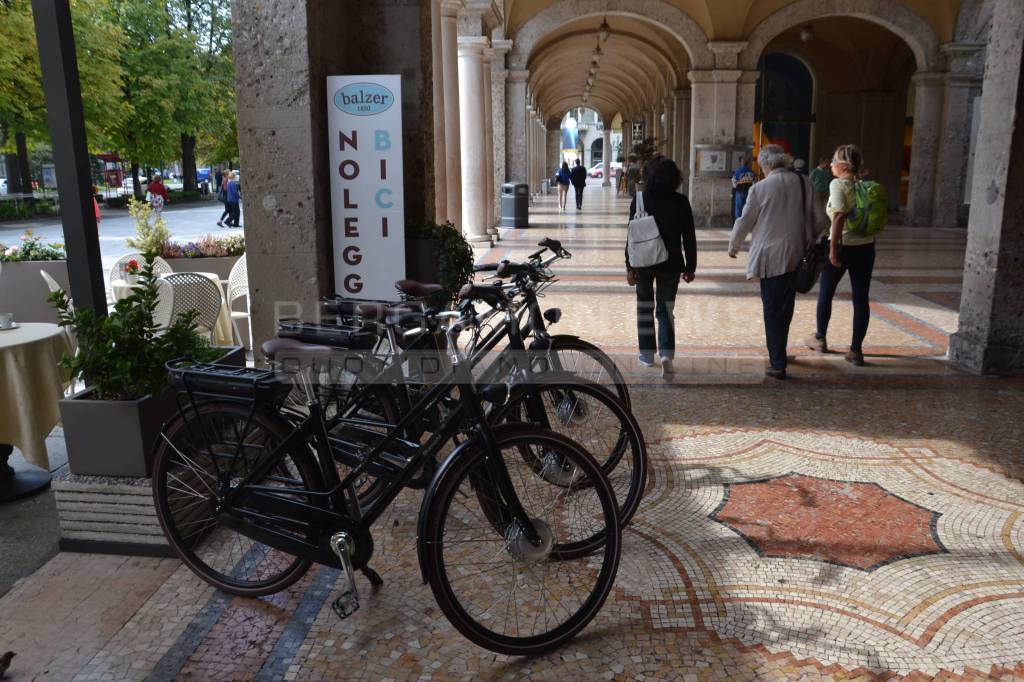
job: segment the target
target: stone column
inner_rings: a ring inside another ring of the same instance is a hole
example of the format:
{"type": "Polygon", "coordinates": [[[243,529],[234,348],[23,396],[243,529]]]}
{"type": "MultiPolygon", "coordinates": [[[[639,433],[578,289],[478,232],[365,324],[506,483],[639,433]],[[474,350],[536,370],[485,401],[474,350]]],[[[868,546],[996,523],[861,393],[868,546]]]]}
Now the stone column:
{"type": "Polygon", "coordinates": [[[446,153],[444,81],[443,64],[442,18],[441,0],[432,0],[431,5],[432,76],[433,95],[434,157],[434,178],[435,222],[442,223],[448,220],[447,199],[447,168],[446,153]]]}
{"type": "Polygon", "coordinates": [[[1024,111],[1024,39],[1019,29],[1024,23],[1024,3],[1000,2],[995,5],[991,34],[987,53],[979,129],[975,146],[976,163],[972,179],[972,194],[959,329],[950,339],[949,357],[960,366],[977,373],[1024,374],[1024,270],[1024,184],[1020,180],[1019,161],[1024,153],[1024,129],[1020,124],[1024,111]]]}
{"type": "Polygon", "coordinates": [[[611,165],[612,161],[611,140],[611,128],[606,126],[603,130],[603,160],[604,166],[603,179],[601,185],[605,187],[611,186],[611,165]]]}
{"type": "Polygon", "coordinates": [[[885,187],[891,205],[895,204],[898,209],[900,185],[900,168],[903,156],[902,140],[905,117],[905,104],[900,112],[896,92],[864,92],[860,94],[861,104],[861,127],[860,146],[866,167],[871,171],[871,179],[880,183],[885,187]]]}
{"type": "Polygon", "coordinates": [[[488,45],[488,39],[481,37],[458,37],[460,105],[460,136],[462,179],[462,230],[469,242],[490,242],[490,235],[486,232],[489,225],[489,211],[487,205],[487,188],[489,184],[486,161],[487,137],[483,87],[484,70],[483,63],[483,53],[488,45]]]}
{"type": "Polygon", "coordinates": [[[942,227],[953,227],[964,222],[966,210],[965,184],[970,147],[971,118],[974,98],[980,95],[984,68],[985,46],[973,44],[947,44],[942,46],[950,71],[945,77],[945,92],[942,127],[938,145],[937,163],[940,170],[937,174],[934,195],[933,224],[942,227]]]}
{"type": "Polygon", "coordinates": [[[915,89],[915,99],[908,197],[905,222],[909,225],[931,225],[933,218],[933,206],[939,136],[941,130],[944,83],[944,73],[918,72],[912,79],[912,84],[915,89]]]}
{"type": "Polygon", "coordinates": [[[673,138],[675,144],[672,156],[679,166],[683,174],[682,191],[687,191],[690,176],[689,172],[690,138],[689,132],[690,124],[690,110],[691,94],[690,90],[675,90],[673,94],[675,123],[676,133],[673,138]]]}
{"type": "Polygon", "coordinates": [[[506,84],[506,175],[505,180],[518,183],[525,183],[527,175],[525,142],[526,138],[527,104],[526,89],[529,72],[525,70],[510,70],[507,75],[506,84]]]}
{"type": "MultiPolygon", "coordinates": [[[[512,46],[512,40],[492,40],[492,48],[496,52],[492,65],[492,111],[493,129],[492,137],[494,172],[493,182],[495,199],[493,217],[495,226],[500,223],[501,210],[500,205],[500,186],[505,182],[507,175],[506,120],[508,116],[506,91],[508,71],[505,65],[505,56],[512,46]]],[[[493,234],[497,237],[499,230],[495,227],[493,234]]]]}
{"type": "Polygon", "coordinates": [[[463,4],[461,0],[441,0],[441,52],[443,79],[444,108],[445,166],[447,188],[446,199],[449,220],[458,228],[462,228],[462,193],[460,111],[460,102],[458,58],[458,36],[457,15],[463,4]]]}
{"type": "Polygon", "coordinates": [[[632,135],[633,125],[631,120],[623,120],[622,127],[623,139],[623,143],[624,169],[628,163],[629,157],[632,153],[633,142],[632,135]]]}
{"type": "Polygon", "coordinates": [[[546,130],[545,174],[545,177],[550,178],[554,173],[556,166],[560,166],[560,128],[546,130]]]}
{"type": "Polygon", "coordinates": [[[482,53],[481,89],[484,111],[483,115],[485,148],[484,152],[485,171],[483,179],[485,195],[485,218],[486,232],[493,237],[498,233],[493,218],[495,211],[496,186],[493,180],[494,176],[494,122],[492,106],[492,64],[495,54],[494,49],[486,48],[482,53]]]}
{"type": "Polygon", "coordinates": [[[532,104],[528,103],[526,109],[526,134],[524,141],[526,152],[526,175],[524,181],[529,187],[529,192],[531,196],[536,192],[535,179],[535,163],[536,151],[535,140],[536,130],[532,104]]]}

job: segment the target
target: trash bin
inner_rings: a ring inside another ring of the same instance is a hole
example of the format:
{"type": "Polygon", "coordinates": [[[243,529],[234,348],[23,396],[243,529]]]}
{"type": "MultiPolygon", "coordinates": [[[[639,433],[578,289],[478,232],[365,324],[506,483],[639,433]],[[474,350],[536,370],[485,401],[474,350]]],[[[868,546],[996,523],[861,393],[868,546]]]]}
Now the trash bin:
{"type": "Polygon", "coordinates": [[[548,179],[543,179],[541,182],[541,193],[544,195],[548,195],[550,192],[550,187],[551,181],[548,179]]]}
{"type": "Polygon", "coordinates": [[[506,183],[501,186],[501,227],[524,228],[529,227],[528,218],[529,192],[529,185],[522,183],[506,183]]]}

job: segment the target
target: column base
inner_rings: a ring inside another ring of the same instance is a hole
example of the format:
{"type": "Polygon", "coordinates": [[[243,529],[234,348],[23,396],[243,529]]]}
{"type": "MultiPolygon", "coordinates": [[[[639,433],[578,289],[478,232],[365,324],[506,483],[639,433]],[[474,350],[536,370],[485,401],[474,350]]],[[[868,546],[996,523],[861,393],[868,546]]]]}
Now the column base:
{"type": "Polygon", "coordinates": [[[1006,376],[1024,374],[1024,348],[993,344],[986,341],[971,338],[962,332],[956,332],[950,336],[947,358],[958,367],[966,371],[977,374],[1006,376]]]}
{"type": "Polygon", "coordinates": [[[490,234],[475,234],[471,235],[465,235],[465,239],[472,244],[481,244],[485,243],[489,245],[492,241],[492,238],[490,234]]]}
{"type": "Polygon", "coordinates": [[[603,181],[602,180],[601,186],[604,187],[609,187],[613,184],[607,179],[603,181]]]}

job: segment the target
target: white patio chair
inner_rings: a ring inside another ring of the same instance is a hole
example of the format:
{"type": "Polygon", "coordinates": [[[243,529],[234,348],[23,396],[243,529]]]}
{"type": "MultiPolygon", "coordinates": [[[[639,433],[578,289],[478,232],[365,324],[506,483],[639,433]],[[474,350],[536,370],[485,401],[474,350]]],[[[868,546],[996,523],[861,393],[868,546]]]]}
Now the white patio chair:
{"type": "MultiPolygon", "coordinates": [[[[129,261],[134,259],[139,263],[140,269],[143,267],[145,259],[143,255],[139,253],[129,253],[117,259],[111,269],[108,275],[108,285],[112,285],[113,283],[122,279],[123,275],[122,269],[129,261]]],[[[153,267],[154,274],[158,277],[162,277],[173,274],[173,270],[168,262],[158,256],[154,258],[153,267]]]]}
{"type": "Polygon", "coordinates": [[[212,343],[215,339],[215,330],[223,303],[221,287],[202,274],[186,272],[167,275],[163,280],[170,285],[173,292],[173,302],[170,320],[175,322],[181,314],[190,310],[195,310],[199,313],[196,322],[198,328],[207,332],[212,343]]]}
{"type": "MultiPolygon", "coordinates": [[[[64,327],[62,330],[72,355],[77,354],[78,347],[77,338],[73,330],[69,327],[64,327]]],[[[40,274],[51,293],[64,290],[62,286],[48,273],[44,270],[40,270],[40,274]]],[[[64,388],[65,395],[68,396],[75,394],[75,387],[74,382],[67,382],[64,388]]],[[[69,298],[69,308],[73,313],[74,309],[73,302],[69,298]]]]}
{"type": "Polygon", "coordinates": [[[250,316],[249,307],[249,293],[246,258],[243,254],[232,268],[227,281],[227,305],[230,312],[235,339],[238,344],[242,345],[242,338],[239,328],[239,320],[248,320],[250,316]],[[245,297],[245,311],[234,311],[234,303],[245,297]]]}
{"type": "Polygon", "coordinates": [[[171,324],[174,311],[174,291],[172,285],[165,279],[157,280],[157,304],[154,310],[153,318],[158,330],[158,334],[162,333],[171,324]]]}

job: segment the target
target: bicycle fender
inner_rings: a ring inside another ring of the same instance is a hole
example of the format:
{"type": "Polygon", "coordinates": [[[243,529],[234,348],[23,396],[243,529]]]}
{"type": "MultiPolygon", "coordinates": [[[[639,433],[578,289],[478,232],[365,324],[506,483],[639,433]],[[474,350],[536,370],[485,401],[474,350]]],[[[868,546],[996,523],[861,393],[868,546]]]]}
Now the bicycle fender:
{"type": "Polygon", "coordinates": [[[552,343],[556,342],[559,340],[579,340],[582,338],[578,335],[566,334],[558,334],[556,335],[551,335],[552,343]]]}
{"type": "MultiPolygon", "coordinates": [[[[428,518],[428,513],[436,492],[444,478],[464,451],[479,445],[481,439],[475,434],[470,438],[460,444],[444,461],[437,470],[424,495],[417,523],[417,556],[421,572],[421,577],[424,585],[428,582],[426,558],[426,542],[428,518]]],[[[503,434],[519,432],[531,433],[536,431],[538,425],[530,423],[506,424],[491,427],[497,441],[503,434]]]]}

